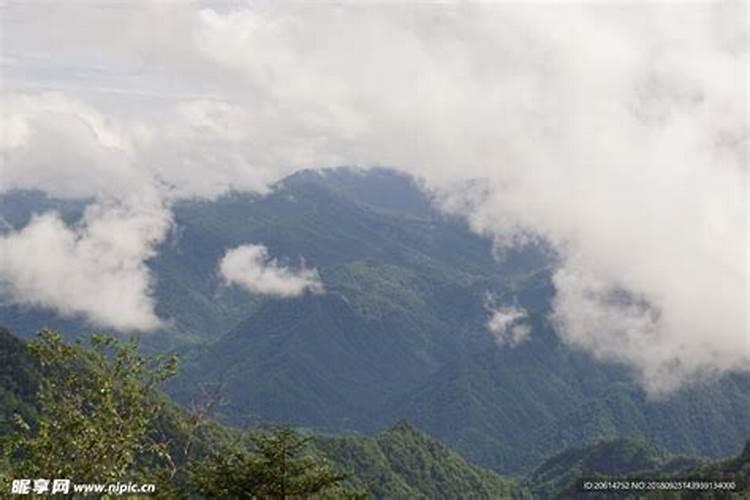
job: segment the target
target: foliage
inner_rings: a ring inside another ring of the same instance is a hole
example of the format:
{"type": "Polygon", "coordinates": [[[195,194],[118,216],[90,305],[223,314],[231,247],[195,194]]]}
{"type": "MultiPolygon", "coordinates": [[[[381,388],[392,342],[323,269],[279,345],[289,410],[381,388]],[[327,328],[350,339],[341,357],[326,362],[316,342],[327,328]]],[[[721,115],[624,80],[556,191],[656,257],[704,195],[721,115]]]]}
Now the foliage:
{"type": "Polygon", "coordinates": [[[528,492],[511,480],[500,476],[493,472],[468,463],[458,454],[405,422],[401,423],[373,438],[355,436],[323,437],[316,438],[316,444],[328,457],[361,481],[375,498],[402,499],[443,499],[466,498],[486,499],[507,498],[529,498],[528,492]]]}
{"type": "Polygon", "coordinates": [[[328,462],[313,454],[308,445],[311,439],[285,427],[279,427],[270,430],[253,432],[249,434],[250,449],[240,446],[216,451],[206,459],[192,466],[191,479],[199,493],[209,498],[236,499],[253,498],[276,499],[339,498],[365,498],[365,493],[345,486],[346,476],[337,473],[328,462]]]}
{"type": "Polygon", "coordinates": [[[0,327],[0,436],[8,433],[16,427],[14,421],[17,415],[27,421],[34,421],[36,417],[36,409],[33,402],[34,396],[38,388],[39,368],[23,342],[4,329],[0,327]]]}
{"type": "MultiPolygon", "coordinates": [[[[449,448],[404,422],[374,437],[350,436],[326,437],[299,433],[284,427],[259,430],[238,441],[238,433],[214,423],[210,417],[216,399],[211,397],[189,410],[179,408],[158,394],[158,386],[175,372],[175,360],[169,357],[139,355],[136,341],[119,342],[108,336],[93,335],[89,345],[64,343],[58,333],[44,330],[28,347],[0,328],[0,357],[10,366],[0,370],[0,392],[15,402],[13,407],[0,409],[6,414],[13,409],[26,408],[30,418],[19,419],[15,434],[3,429],[7,453],[0,465],[0,483],[15,477],[70,477],[81,483],[132,480],[157,483],[160,498],[280,498],[339,499],[372,497],[393,499],[430,498],[530,498],[529,488],[469,463],[449,448]]],[[[735,481],[743,488],[750,486],[750,443],[737,457],[708,463],[673,455],[643,441],[621,439],[563,451],[542,464],[526,481],[535,498],[576,498],[574,479],[588,475],[603,478],[638,476],[667,479],[688,477],[735,481]]],[[[746,491],[730,496],[704,494],[699,498],[742,498],[746,491]]],[[[687,493],[665,497],[653,493],[647,498],[698,498],[687,493]]]]}
{"type": "MultiPolygon", "coordinates": [[[[4,463],[0,468],[0,480],[4,489],[11,477],[46,477],[69,478],[78,483],[112,483],[120,481],[156,482],[158,498],[186,498],[194,488],[205,498],[363,498],[363,492],[347,486],[346,479],[309,447],[310,438],[285,428],[254,432],[249,435],[250,448],[232,447],[228,444],[235,433],[214,423],[209,416],[215,401],[203,403],[189,411],[177,407],[158,393],[157,387],[176,372],[175,357],[140,355],[137,340],[120,341],[106,335],[92,335],[89,346],[65,343],[58,333],[43,329],[37,339],[24,346],[9,334],[0,343],[0,353],[12,352],[28,356],[27,364],[34,368],[36,393],[22,392],[19,400],[24,406],[33,401],[37,410],[28,421],[16,415],[17,428],[3,433],[5,449],[4,463]]],[[[0,388],[8,394],[24,380],[24,372],[8,373],[0,388]]]]}
{"type": "Polygon", "coordinates": [[[136,341],[119,342],[111,336],[92,335],[89,350],[78,344],[66,344],[58,333],[44,329],[27,347],[42,371],[37,396],[38,415],[33,425],[18,418],[19,431],[9,436],[5,444],[15,477],[46,477],[71,478],[78,482],[109,482],[146,478],[144,466],[154,460],[159,461],[166,453],[165,445],[148,439],[155,418],[161,412],[163,404],[154,394],[154,388],[175,373],[176,362],[175,358],[159,356],[146,357],[138,354],[136,341]]]}

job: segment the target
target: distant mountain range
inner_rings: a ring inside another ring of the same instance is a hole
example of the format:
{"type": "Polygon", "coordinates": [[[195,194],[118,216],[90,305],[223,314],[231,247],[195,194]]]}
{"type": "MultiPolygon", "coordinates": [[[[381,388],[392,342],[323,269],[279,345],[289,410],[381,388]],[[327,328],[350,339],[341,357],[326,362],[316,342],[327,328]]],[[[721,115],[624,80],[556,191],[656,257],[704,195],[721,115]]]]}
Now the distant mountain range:
{"type": "MultiPolygon", "coordinates": [[[[233,193],[212,201],[184,201],[174,206],[175,230],[149,265],[157,278],[158,314],[172,321],[164,331],[142,336],[144,345],[151,350],[175,350],[184,360],[180,377],[168,389],[177,402],[190,402],[202,383],[221,383],[229,400],[220,417],[230,423],[284,422],[326,433],[374,434],[404,419],[441,440],[473,462],[505,474],[528,474],[559,450],[625,437],[643,440],[670,453],[718,457],[737,453],[750,434],[750,376],[728,376],[709,384],[693,386],[663,400],[648,399],[621,366],[600,363],[562,343],[547,319],[554,288],[550,280],[556,256],[540,242],[496,256],[491,241],[471,232],[464,221],[438,212],[412,179],[387,170],[336,170],[298,172],[281,182],[266,196],[233,193]],[[228,248],[248,243],[267,245],[271,255],[293,265],[301,261],[318,270],[326,292],[287,299],[270,298],[223,285],[217,274],[217,263],[228,248]],[[488,303],[523,308],[528,312],[529,339],[516,346],[500,346],[487,329],[488,303]]],[[[71,222],[79,215],[84,203],[53,200],[37,193],[16,192],[0,197],[0,213],[11,227],[21,227],[33,212],[55,207],[71,222]]],[[[50,312],[5,305],[0,310],[0,323],[26,337],[45,324],[75,333],[93,329],[81,321],[60,319],[50,312]]]]}

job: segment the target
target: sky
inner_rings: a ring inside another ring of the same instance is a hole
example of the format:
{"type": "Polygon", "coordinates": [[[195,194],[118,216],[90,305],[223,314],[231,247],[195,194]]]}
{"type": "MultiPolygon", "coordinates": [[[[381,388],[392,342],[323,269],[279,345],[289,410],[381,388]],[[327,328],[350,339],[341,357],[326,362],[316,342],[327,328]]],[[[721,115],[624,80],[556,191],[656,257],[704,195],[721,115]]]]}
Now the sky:
{"type": "MultiPolygon", "coordinates": [[[[83,315],[104,327],[147,330],[157,328],[152,275],[146,265],[174,224],[169,206],[181,198],[214,198],[230,190],[266,193],[274,182],[299,169],[338,166],[388,166],[418,177],[442,210],[465,216],[475,231],[493,238],[499,248],[540,237],[560,254],[552,319],[562,340],[603,360],[627,364],[649,394],[665,394],[690,382],[750,369],[748,269],[748,8],[746,2],[448,2],[88,1],[0,1],[0,193],[15,189],[40,189],[56,197],[92,200],[81,223],[67,226],[55,213],[40,214],[27,225],[0,237],[0,293],[16,302],[52,308],[65,315],[83,315]]],[[[258,241],[229,250],[221,265],[225,281],[285,296],[323,287],[313,269],[283,269],[258,241]]],[[[505,332],[516,312],[499,310],[494,332],[505,332]]]]}

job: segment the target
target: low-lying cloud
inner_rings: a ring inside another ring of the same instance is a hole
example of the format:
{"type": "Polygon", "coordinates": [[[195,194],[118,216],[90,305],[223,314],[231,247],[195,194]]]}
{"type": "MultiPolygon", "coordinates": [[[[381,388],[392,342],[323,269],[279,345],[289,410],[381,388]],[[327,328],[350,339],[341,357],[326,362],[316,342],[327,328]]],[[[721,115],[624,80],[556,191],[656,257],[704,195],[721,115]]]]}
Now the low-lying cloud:
{"type": "Polygon", "coordinates": [[[504,346],[515,347],[529,339],[531,332],[531,327],[524,322],[528,319],[528,314],[526,310],[520,307],[514,306],[507,306],[490,309],[491,315],[487,323],[487,327],[499,346],[504,346]]]}
{"type": "Polygon", "coordinates": [[[162,324],[155,314],[152,293],[152,279],[143,261],[154,254],[155,245],[160,241],[170,222],[160,213],[132,212],[119,208],[109,208],[93,205],[87,209],[82,222],[71,228],[54,212],[36,216],[23,229],[9,232],[0,237],[0,287],[3,297],[17,303],[28,304],[54,310],[63,316],[82,316],[98,325],[123,330],[152,330],[162,324]]]}
{"type": "MultiPolygon", "coordinates": [[[[553,318],[561,339],[604,360],[627,364],[651,394],[665,392],[693,380],[750,369],[748,269],[747,62],[746,4],[732,0],[712,3],[531,3],[307,4],[295,2],[146,2],[61,5],[3,2],[3,132],[0,136],[0,191],[27,186],[67,195],[162,207],[180,197],[213,197],[230,189],[264,192],[270,183],[299,168],[339,165],[388,165],[419,177],[445,209],[465,215],[474,228],[505,246],[532,236],[546,239],[560,253],[553,318]]],[[[5,286],[19,300],[33,301],[40,287],[21,286],[27,262],[5,263],[5,286]]],[[[3,252],[18,256],[29,227],[4,242],[3,252]]],[[[125,252],[136,269],[153,251],[146,235],[138,256],[125,252]]],[[[111,272],[97,277],[76,265],[82,281],[119,278],[111,272]]],[[[61,265],[50,269],[50,279],[60,281],[72,274],[61,265]]],[[[132,286],[147,301],[147,286],[132,286]]]]}
{"type": "Polygon", "coordinates": [[[227,285],[237,285],[253,293],[282,297],[286,298],[300,296],[306,292],[319,293],[324,290],[317,270],[305,268],[293,269],[279,264],[278,260],[270,256],[268,250],[264,245],[252,244],[247,244],[229,249],[219,263],[219,272],[227,285]]]}

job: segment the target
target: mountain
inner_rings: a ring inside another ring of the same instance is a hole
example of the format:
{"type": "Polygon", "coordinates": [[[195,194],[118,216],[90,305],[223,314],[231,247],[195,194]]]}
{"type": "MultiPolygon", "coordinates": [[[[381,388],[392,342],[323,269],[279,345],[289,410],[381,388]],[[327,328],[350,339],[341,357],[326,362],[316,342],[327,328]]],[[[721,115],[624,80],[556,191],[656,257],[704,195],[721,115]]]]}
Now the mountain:
{"type": "MultiPolygon", "coordinates": [[[[447,498],[530,498],[528,491],[516,481],[470,464],[454,451],[403,421],[390,429],[374,437],[312,435],[312,452],[327,459],[341,472],[346,474],[348,482],[369,493],[372,498],[447,498]]],[[[242,441],[238,431],[220,426],[209,419],[196,426],[195,416],[170,402],[157,397],[152,402],[161,405],[149,438],[155,443],[165,443],[175,466],[188,466],[188,458],[191,464],[200,463],[219,450],[234,449],[235,444],[242,441]]],[[[0,374],[0,409],[3,419],[0,428],[0,440],[17,430],[9,422],[14,413],[21,413],[33,428],[35,424],[35,390],[43,376],[53,376],[36,369],[36,365],[26,344],[4,329],[0,329],[0,359],[6,362],[0,374]]],[[[170,486],[178,487],[187,480],[185,470],[180,469],[179,475],[170,479],[170,486]]],[[[147,461],[141,466],[150,468],[150,473],[154,478],[163,473],[159,465],[147,461]]],[[[77,373],[91,369],[91,365],[71,360],[71,366],[77,373]]],[[[84,375],[81,380],[90,378],[84,375]]]]}
{"type": "MultiPolygon", "coordinates": [[[[686,474],[692,477],[703,478],[710,478],[716,481],[734,482],[738,491],[737,498],[745,497],[746,499],[750,493],[750,441],[747,441],[742,451],[736,456],[726,459],[694,467],[687,470],[686,474]]],[[[723,495],[722,492],[717,492],[712,498],[725,498],[729,495],[723,495]]]]}
{"type": "MultiPolygon", "coordinates": [[[[463,220],[440,213],[412,179],[385,169],[302,171],[283,180],[266,196],[232,193],[215,200],[185,200],[174,206],[175,229],[149,264],[158,279],[155,292],[160,316],[171,321],[165,330],[141,337],[148,349],[177,351],[184,360],[184,369],[168,390],[178,401],[187,404],[199,394],[202,383],[221,383],[228,401],[219,417],[230,423],[285,422],[323,432],[378,433],[405,418],[474,462],[504,473],[528,473],[558,450],[623,437],[636,437],[675,453],[718,457],[737,452],[750,433],[750,376],[728,376],[710,383],[692,386],[664,399],[647,398],[623,366],[599,362],[563,343],[547,319],[555,291],[551,279],[556,257],[543,243],[533,243],[498,255],[491,240],[473,233],[463,220]],[[283,300],[251,293],[222,284],[216,266],[228,248],[248,243],[263,244],[280,263],[317,268],[326,291],[283,300]],[[492,304],[522,308],[528,313],[529,338],[517,346],[499,345],[486,327],[492,304]]],[[[79,320],[61,320],[51,313],[6,305],[0,308],[0,321],[27,335],[46,322],[76,334],[91,328],[79,320]]],[[[27,193],[13,193],[2,204],[6,221],[15,228],[39,202],[41,207],[53,206],[74,220],[78,205],[27,193]]]]}
{"type": "MultiPolygon", "coordinates": [[[[404,421],[374,436],[306,434],[312,438],[310,452],[324,457],[348,477],[347,483],[369,493],[371,498],[405,499],[409,498],[564,499],[582,497],[576,490],[580,478],[621,481],[634,478],[672,482],[685,480],[735,483],[738,490],[734,496],[719,492],[694,492],[668,493],[666,498],[742,498],[750,484],[750,441],[739,455],[718,461],[705,461],[692,457],[676,456],[642,440],[624,439],[599,442],[590,446],[566,449],[548,459],[523,480],[509,478],[471,464],[450,448],[404,421]]],[[[156,420],[151,438],[167,444],[176,465],[186,465],[187,439],[191,441],[191,463],[199,463],[218,449],[232,448],[239,440],[239,432],[208,421],[196,428],[193,419],[184,409],[165,401],[156,420]]],[[[0,329],[0,357],[4,362],[0,378],[3,424],[0,428],[0,438],[9,434],[9,417],[19,411],[33,427],[35,419],[34,392],[42,375],[24,343],[4,329],[0,329]]],[[[621,492],[597,494],[595,498],[665,498],[663,492],[625,494],[621,492]]],[[[185,472],[182,468],[179,477],[173,478],[172,488],[187,487],[185,472]]],[[[143,464],[153,468],[152,475],[165,472],[153,464],[143,464]]],[[[86,370],[86,364],[76,364],[77,369],[86,370]]]]}
{"type": "Polygon", "coordinates": [[[693,457],[677,456],[639,440],[619,439],[611,441],[603,441],[587,447],[568,449],[548,459],[526,478],[526,482],[534,498],[541,500],[557,500],[587,497],[622,499],[659,498],[682,499],[747,498],[747,489],[750,485],[750,441],[739,455],[721,460],[707,462],[693,457]],[[631,479],[641,481],[655,480],[675,483],[682,481],[734,483],[734,493],[723,490],[692,491],[686,488],[680,491],[617,491],[595,494],[590,493],[582,494],[578,490],[580,480],[585,478],[594,481],[610,480],[614,481],[631,479]]]}
{"type": "Polygon", "coordinates": [[[577,481],[582,478],[630,476],[646,477],[658,470],[659,475],[666,475],[697,465],[700,461],[693,458],[675,456],[643,441],[628,439],[619,439],[611,441],[603,441],[587,447],[568,449],[548,459],[527,478],[527,482],[535,497],[539,499],[550,499],[558,497],[561,493],[575,491],[577,481]]]}
{"type": "Polygon", "coordinates": [[[224,417],[233,422],[284,421],[325,431],[377,432],[404,418],[435,435],[474,461],[504,472],[527,472],[556,449],[624,436],[639,436],[675,452],[716,456],[736,451],[736,447],[750,432],[750,378],[729,376],[717,383],[694,387],[663,400],[650,400],[633,382],[624,367],[599,363],[562,343],[547,319],[554,290],[550,280],[555,258],[543,245],[531,245],[497,259],[490,241],[472,233],[463,222],[436,212],[430,201],[408,178],[382,170],[367,174],[343,170],[295,173],[266,198],[234,196],[190,206],[180,216],[186,226],[183,234],[222,234],[222,245],[214,245],[214,257],[225,247],[246,242],[263,242],[277,255],[298,258],[319,269],[327,293],[282,300],[258,300],[247,307],[248,315],[224,335],[188,353],[184,375],[172,392],[180,401],[189,401],[195,381],[222,382],[229,398],[224,417]],[[489,293],[499,304],[513,304],[529,311],[530,340],[514,348],[498,346],[486,328],[489,313],[484,304],[489,293]]]}
{"type": "Polygon", "coordinates": [[[371,438],[350,436],[322,437],[316,438],[316,447],[343,470],[350,473],[366,486],[375,499],[454,499],[461,498],[494,499],[504,498],[511,499],[531,498],[529,492],[512,481],[487,470],[468,464],[457,453],[405,422],[401,422],[393,427],[371,438]]]}

